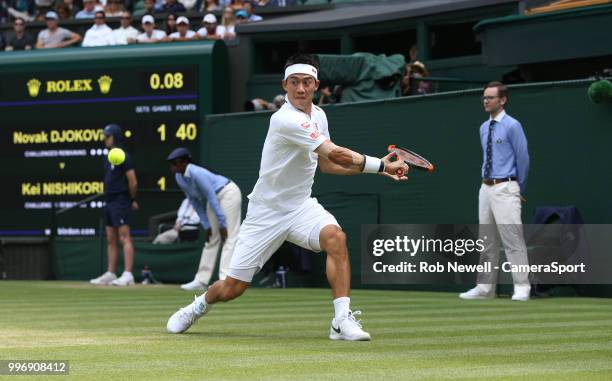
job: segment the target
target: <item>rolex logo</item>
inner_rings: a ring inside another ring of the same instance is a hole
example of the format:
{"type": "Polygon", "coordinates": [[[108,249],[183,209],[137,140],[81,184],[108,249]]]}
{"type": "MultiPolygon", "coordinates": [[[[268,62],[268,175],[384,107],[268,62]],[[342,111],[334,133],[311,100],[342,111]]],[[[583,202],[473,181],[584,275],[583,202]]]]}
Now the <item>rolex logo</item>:
{"type": "Polygon", "coordinates": [[[98,79],[98,81],[99,86],[101,94],[108,94],[110,91],[112,80],[111,76],[106,75],[102,76],[98,79]]]}
{"type": "Polygon", "coordinates": [[[30,79],[27,83],[28,92],[31,97],[37,97],[39,94],[41,83],[39,80],[34,78],[35,79],[30,79]]]}

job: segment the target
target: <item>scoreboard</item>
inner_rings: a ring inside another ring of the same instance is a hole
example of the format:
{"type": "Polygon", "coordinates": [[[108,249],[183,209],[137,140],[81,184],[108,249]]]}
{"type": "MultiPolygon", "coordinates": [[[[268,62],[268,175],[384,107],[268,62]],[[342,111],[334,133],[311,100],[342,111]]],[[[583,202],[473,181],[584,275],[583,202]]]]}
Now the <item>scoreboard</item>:
{"type": "Polygon", "coordinates": [[[0,70],[0,183],[0,236],[33,235],[86,236],[99,234],[99,222],[104,206],[104,196],[79,205],[56,219],[53,215],[55,211],[76,205],[79,201],[103,192],[103,162],[106,158],[103,129],[107,124],[115,123],[121,126],[124,136],[124,147],[132,157],[140,189],[149,191],[138,193],[142,211],[134,213],[133,234],[146,234],[147,218],[153,214],[176,210],[182,196],[177,192],[170,194],[169,190],[176,187],[165,158],[172,149],[180,146],[189,148],[197,158],[203,116],[214,111],[210,104],[204,106],[202,98],[215,73],[196,55],[177,64],[156,56],[125,59],[111,48],[98,49],[101,55],[117,55],[113,62],[77,59],[68,71],[61,66],[70,66],[70,60],[49,70],[17,70],[11,73],[0,70]]]}

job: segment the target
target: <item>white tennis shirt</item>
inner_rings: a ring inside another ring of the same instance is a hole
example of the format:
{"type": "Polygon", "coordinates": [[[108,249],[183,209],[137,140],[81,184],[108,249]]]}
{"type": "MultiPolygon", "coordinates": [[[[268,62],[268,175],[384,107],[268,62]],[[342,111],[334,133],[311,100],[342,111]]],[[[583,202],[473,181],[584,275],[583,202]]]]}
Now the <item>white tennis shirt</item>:
{"type": "Polygon", "coordinates": [[[287,100],[280,109],[271,116],[269,128],[263,148],[259,174],[259,178],[252,192],[248,197],[252,202],[265,205],[271,209],[286,212],[297,209],[311,196],[311,192],[318,161],[318,155],[312,152],[330,137],[326,115],[322,109],[313,104],[310,116],[296,108],[287,100]]]}

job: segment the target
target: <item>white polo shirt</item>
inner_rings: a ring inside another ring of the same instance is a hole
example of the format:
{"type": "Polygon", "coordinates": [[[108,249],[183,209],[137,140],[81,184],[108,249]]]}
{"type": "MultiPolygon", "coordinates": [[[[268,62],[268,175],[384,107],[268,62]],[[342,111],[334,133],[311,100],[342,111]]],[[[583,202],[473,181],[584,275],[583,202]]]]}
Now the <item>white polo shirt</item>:
{"type": "MultiPolygon", "coordinates": [[[[196,34],[197,33],[191,30],[187,30],[186,35],[182,37],[191,38],[195,37],[196,34]]],[[[181,37],[180,32],[174,32],[170,34],[169,37],[173,39],[181,37]]]]}
{"type": "Polygon", "coordinates": [[[124,45],[128,44],[128,39],[134,39],[138,36],[139,32],[136,28],[130,26],[127,28],[120,27],[113,30],[113,36],[117,45],[124,45]]]}
{"type": "Polygon", "coordinates": [[[145,32],[144,32],[140,34],[136,38],[138,42],[150,42],[160,40],[166,37],[166,33],[164,31],[160,30],[154,29],[151,34],[150,36],[145,32]]]}
{"type": "Polygon", "coordinates": [[[105,24],[99,25],[94,24],[85,34],[82,44],[83,47],[91,47],[104,46],[115,45],[115,41],[112,29],[105,24]]]}
{"type": "Polygon", "coordinates": [[[269,128],[263,149],[260,167],[259,178],[252,192],[248,197],[252,202],[265,205],[271,209],[286,212],[300,208],[311,195],[312,187],[318,162],[318,155],[313,151],[330,138],[327,119],[323,110],[313,104],[310,116],[294,107],[288,101],[276,112],[271,116],[269,128]]]}

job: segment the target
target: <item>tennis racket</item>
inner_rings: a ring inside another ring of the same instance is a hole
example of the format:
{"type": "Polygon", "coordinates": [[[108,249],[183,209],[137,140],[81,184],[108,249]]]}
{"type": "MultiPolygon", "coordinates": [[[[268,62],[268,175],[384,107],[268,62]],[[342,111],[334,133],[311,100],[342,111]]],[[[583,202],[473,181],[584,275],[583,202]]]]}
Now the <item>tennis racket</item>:
{"type": "MultiPolygon", "coordinates": [[[[426,159],[412,151],[405,148],[399,147],[395,145],[388,145],[388,152],[394,152],[397,158],[403,160],[410,168],[414,168],[422,171],[433,172],[435,166],[426,159]]],[[[399,177],[401,175],[398,173],[399,177]]]]}

